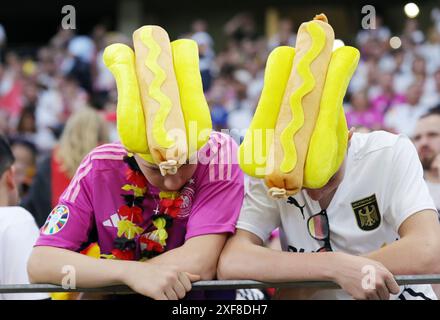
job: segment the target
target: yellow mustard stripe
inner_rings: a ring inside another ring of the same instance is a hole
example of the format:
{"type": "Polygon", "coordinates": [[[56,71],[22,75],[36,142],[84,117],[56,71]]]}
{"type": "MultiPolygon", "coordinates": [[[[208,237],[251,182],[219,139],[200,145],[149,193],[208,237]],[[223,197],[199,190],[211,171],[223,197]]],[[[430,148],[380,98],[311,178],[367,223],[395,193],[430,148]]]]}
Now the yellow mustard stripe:
{"type": "Polygon", "coordinates": [[[153,80],[149,88],[149,95],[159,103],[159,108],[154,118],[153,123],[152,131],[154,138],[159,145],[164,148],[169,148],[174,145],[174,141],[169,137],[165,128],[165,122],[170,112],[172,104],[171,100],[161,91],[161,87],[166,78],[166,73],[157,62],[162,49],[154,39],[152,33],[152,28],[144,28],[140,35],[141,40],[145,46],[149,49],[148,55],[144,64],[153,72],[154,76],[153,80]]]}
{"type": "Polygon", "coordinates": [[[300,87],[290,96],[289,100],[293,119],[281,133],[280,140],[284,153],[283,160],[280,167],[281,172],[286,173],[290,172],[295,168],[297,161],[297,154],[293,139],[295,134],[304,124],[304,113],[302,103],[303,97],[311,91],[315,85],[315,80],[311,71],[310,66],[313,61],[319,54],[322,50],[325,44],[325,32],[319,24],[314,22],[309,22],[306,27],[312,39],[312,45],[306,54],[302,57],[297,66],[297,70],[298,74],[303,81],[300,87]]]}

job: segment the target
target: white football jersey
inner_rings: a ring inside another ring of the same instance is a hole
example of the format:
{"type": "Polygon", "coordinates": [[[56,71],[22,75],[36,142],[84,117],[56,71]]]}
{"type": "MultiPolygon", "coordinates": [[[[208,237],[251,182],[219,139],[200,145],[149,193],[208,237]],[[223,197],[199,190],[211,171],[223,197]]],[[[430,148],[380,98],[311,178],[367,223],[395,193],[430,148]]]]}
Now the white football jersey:
{"type": "MultiPolygon", "coordinates": [[[[367,134],[355,133],[352,137],[346,160],[346,168],[344,177],[327,209],[330,232],[330,243],[333,250],[356,255],[367,254],[399,239],[398,230],[402,222],[416,212],[427,209],[436,209],[423,178],[423,171],[415,147],[407,137],[395,135],[382,131],[367,134]]],[[[309,234],[307,223],[309,217],[322,211],[319,202],[312,200],[304,190],[289,199],[274,200],[267,195],[267,188],[262,180],[251,178],[241,212],[237,227],[253,233],[266,242],[274,228],[280,228],[280,238],[283,251],[295,252],[315,252],[325,245],[323,241],[316,240],[309,234]]],[[[430,285],[402,286],[402,291],[392,299],[420,299],[424,298],[437,299],[430,285]]],[[[321,290],[311,297],[315,299],[350,299],[349,295],[341,290],[321,290]]]]}

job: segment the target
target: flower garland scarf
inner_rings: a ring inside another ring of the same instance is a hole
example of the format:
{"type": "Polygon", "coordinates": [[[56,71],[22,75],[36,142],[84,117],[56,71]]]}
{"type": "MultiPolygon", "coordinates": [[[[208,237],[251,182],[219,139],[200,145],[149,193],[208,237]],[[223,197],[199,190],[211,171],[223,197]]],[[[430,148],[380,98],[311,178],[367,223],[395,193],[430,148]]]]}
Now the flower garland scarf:
{"type": "Polygon", "coordinates": [[[144,230],[140,225],[144,221],[142,204],[145,198],[145,194],[147,191],[147,182],[132,154],[129,154],[123,158],[128,165],[126,176],[128,183],[122,186],[122,190],[132,193],[121,195],[124,199],[125,204],[118,209],[118,213],[121,219],[118,223],[117,228],[117,236],[114,242],[114,248],[109,255],[100,255],[105,258],[124,260],[135,260],[136,256],[136,236],[140,244],[141,252],[141,260],[146,260],[154,257],[164,252],[166,248],[166,241],[168,237],[168,229],[172,226],[174,218],[179,214],[181,206],[183,202],[178,192],[160,192],[159,206],[152,218],[152,225],[144,230]]]}

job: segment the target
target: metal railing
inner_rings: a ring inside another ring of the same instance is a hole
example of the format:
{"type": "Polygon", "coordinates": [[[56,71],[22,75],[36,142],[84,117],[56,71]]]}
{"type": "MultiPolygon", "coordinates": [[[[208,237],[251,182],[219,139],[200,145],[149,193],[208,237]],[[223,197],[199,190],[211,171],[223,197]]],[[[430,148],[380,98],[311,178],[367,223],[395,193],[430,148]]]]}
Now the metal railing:
{"type": "MultiPolygon", "coordinates": [[[[328,289],[337,289],[341,288],[336,283],[329,281],[307,281],[287,282],[273,283],[248,280],[214,280],[212,281],[200,281],[193,283],[192,290],[223,290],[256,288],[260,289],[269,288],[307,288],[316,287],[328,289]]],[[[82,292],[105,293],[134,293],[129,287],[121,285],[96,288],[86,288],[64,289],[62,286],[49,284],[16,284],[14,285],[0,285],[0,294],[19,293],[54,292],[82,292]]],[[[396,282],[400,285],[429,284],[440,284],[440,275],[406,275],[404,276],[395,276],[396,282]]]]}

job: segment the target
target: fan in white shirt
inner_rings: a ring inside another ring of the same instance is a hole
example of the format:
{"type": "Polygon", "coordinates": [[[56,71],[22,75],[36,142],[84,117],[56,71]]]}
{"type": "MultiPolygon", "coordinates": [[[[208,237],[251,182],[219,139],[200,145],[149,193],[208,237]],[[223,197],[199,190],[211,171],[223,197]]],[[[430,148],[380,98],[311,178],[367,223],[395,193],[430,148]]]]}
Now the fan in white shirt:
{"type": "MultiPolygon", "coordinates": [[[[431,274],[440,272],[440,227],[434,205],[423,178],[423,171],[414,146],[408,138],[380,131],[366,134],[357,133],[352,136],[344,164],[323,188],[303,190],[296,195],[285,200],[275,200],[267,195],[267,188],[262,180],[251,179],[237,226],[238,232],[228,241],[219,263],[219,277],[224,278],[237,278],[245,276],[258,280],[272,282],[293,280],[328,279],[335,281],[345,290],[324,290],[295,292],[291,290],[282,293],[280,298],[346,299],[358,291],[352,285],[346,283],[356,278],[355,268],[364,268],[353,258],[362,256],[372,259],[363,262],[363,266],[371,264],[374,268],[381,268],[374,262],[379,261],[394,274],[431,274]],[[281,232],[281,242],[284,252],[278,253],[260,246],[278,226],[281,232]],[[353,269],[349,269],[346,260],[352,257],[353,269]],[[325,241],[314,239],[312,235],[320,234],[325,241]]],[[[384,278],[393,299],[437,299],[430,285],[406,286],[394,292],[388,278],[384,278]]],[[[376,296],[365,297],[385,299],[389,296],[379,291],[376,296]]]]}
{"type": "MultiPolygon", "coordinates": [[[[0,135],[0,285],[25,284],[29,284],[27,272],[27,262],[34,244],[39,234],[38,229],[33,217],[29,212],[22,208],[14,206],[18,203],[18,192],[17,187],[14,181],[14,168],[13,166],[14,158],[9,146],[4,138],[0,135]]],[[[17,293],[13,294],[0,294],[0,300],[19,299],[44,299],[48,298],[48,294],[32,293],[26,293],[22,294],[17,293]]]]}
{"type": "MultiPolygon", "coordinates": [[[[277,99],[270,100],[269,93],[280,84],[271,80],[272,68],[266,68],[265,87],[261,98],[271,102],[258,104],[252,125],[240,149],[239,165],[246,172],[265,181],[251,179],[243,204],[236,232],[226,243],[218,263],[217,277],[221,279],[250,279],[268,282],[327,280],[337,283],[343,290],[327,291],[321,287],[301,290],[284,289],[279,292],[279,298],[386,299],[392,298],[409,299],[436,299],[435,295],[430,285],[399,287],[392,275],[425,274],[440,273],[440,226],[435,208],[423,178],[423,171],[414,146],[408,138],[381,131],[364,134],[348,132],[344,115],[339,106],[357,61],[356,54],[342,62],[347,68],[327,69],[323,92],[311,91],[301,98],[303,103],[294,100],[295,95],[312,82],[290,73],[279,110],[274,105],[277,99]],[[275,228],[280,228],[280,240],[283,252],[264,247],[264,243],[275,228]],[[262,131],[266,133],[266,142],[254,137],[262,131]],[[330,90],[341,79],[335,91],[330,90]],[[317,120],[311,111],[318,111],[317,120]],[[301,85],[295,87],[297,79],[301,85]]],[[[272,65],[286,68],[273,57],[272,65]]],[[[317,71],[316,82],[323,75],[317,71]]],[[[310,87],[320,88],[315,81],[310,87]]]]}
{"type": "MultiPolygon", "coordinates": [[[[308,233],[314,219],[329,220],[329,239],[328,250],[348,253],[354,255],[366,255],[390,244],[400,238],[398,230],[406,219],[423,210],[435,210],[422,176],[422,170],[414,148],[408,138],[383,132],[375,132],[370,134],[354,134],[345,162],[345,171],[341,182],[327,206],[322,207],[318,200],[320,191],[312,190],[304,191],[286,200],[274,200],[267,196],[267,188],[262,181],[251,179],[250,187],[236,228],[249,231],[266,241],[273,229],[280,227],[282,250],[293,252],[318,252],[326,244],[315,239],[308,233]],[[322,209],[327,209],[324,217],[322,209]],[[309,218],[320,213],[317,217],[309,218]]],[[[392,298],[410,299],[419,297],[437,299],[429,286],[412,286],[403,288],[401,292],[392,298]]],[[[346,299],[350,296],[341,290],[321,290],[310,297],[316,299],[346,299]]],[[[326,232],[325,228],[321,231],[326,232]]]]}

